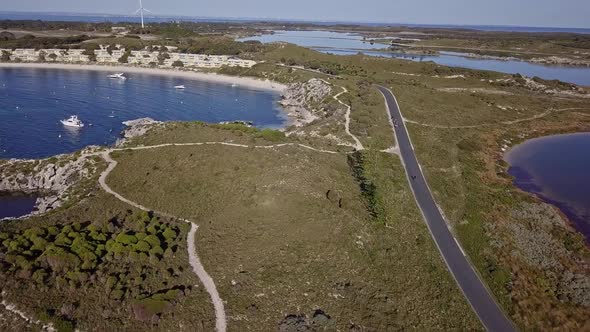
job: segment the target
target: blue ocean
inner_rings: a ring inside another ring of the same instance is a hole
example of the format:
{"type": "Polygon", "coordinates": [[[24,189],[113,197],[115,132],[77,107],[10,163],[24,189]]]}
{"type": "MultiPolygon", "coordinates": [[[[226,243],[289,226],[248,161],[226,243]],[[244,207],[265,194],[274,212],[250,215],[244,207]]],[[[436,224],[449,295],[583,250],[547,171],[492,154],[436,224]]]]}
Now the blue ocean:
{"type": "Polygon", "coordinates": [[[256,127],[275,128],[283,126],[286,117],[277,103],[280,97],[277,93],[232,86],[228,84],[215,83],[151,74],[129,74],[127,80],[109,79],[106,72],[78,70],[0,68],[0,159],[17,158],[41,158],[75,151],[89,145],[109,145],[115,142],[124,128],[123,121],[145,117],[163,121],[182,121],[199,120],[213,123],[235,120],[252,121],[256,127]],[[77,115],[85,124],[84,128],[75,129],[63,126],[59,121],[67,118],[71,115],[77,115]],[[182,90],[173,89],[177,85],[185,85],[186,89],[182,90]]]}

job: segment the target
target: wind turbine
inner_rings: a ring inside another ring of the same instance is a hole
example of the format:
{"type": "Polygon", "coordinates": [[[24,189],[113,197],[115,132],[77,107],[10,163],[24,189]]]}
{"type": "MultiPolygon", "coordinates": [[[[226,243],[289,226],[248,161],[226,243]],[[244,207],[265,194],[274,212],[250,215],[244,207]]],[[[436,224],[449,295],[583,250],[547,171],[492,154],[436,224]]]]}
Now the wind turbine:
{"type": "Polygon", "coordinates": [[[144,8],[142,4],[142,0],[139,0],[139,4],[140,8],[136,11],[133,13],[135,14],[139,13],[141,17],[141,21],[142,29],[144,28],[144,12],[147,12],[152,13],[149,10],[144,8]]]}

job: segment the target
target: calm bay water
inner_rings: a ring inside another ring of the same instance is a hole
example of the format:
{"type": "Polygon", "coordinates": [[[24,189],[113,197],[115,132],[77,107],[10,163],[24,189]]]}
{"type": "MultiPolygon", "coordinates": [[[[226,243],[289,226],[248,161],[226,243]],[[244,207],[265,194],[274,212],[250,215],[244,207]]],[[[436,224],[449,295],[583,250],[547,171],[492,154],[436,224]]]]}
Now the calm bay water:
{"type": "Polygon", "coordinates": [[[519,73],[531,77],[537,76],[549,80],[556,79],[585,86],[590,86],[590,67],[578,67],[536,64],[523,61],[506,61],[471,58],[462,53],[452,52],[443,52],[439,55],[426,56],[378,51],[387,47],[386,45],[363,42],[361,37],[357,35],[337,32],[315,31],[278,31],[274,34],[250,37],[242,40],[257,40],[263,42],[283,41],[315,49],[321,52],[339,55],[354,55],[360,52],[369,56],[396,58],[414,61],[431,61],[444,66],[458,67],[481,70],[487,70],[513,74],[519,73]]]}
{"type": "Polygon", "coordinates": [[[11,218],[23,216],[28,214],[32,212],[36,201],[36,197],[32,196],[6,196],[2,195],[0,198],[0,220],[4,218],[11,218]]]}
{"type": "Polygon", "coordinates": [[[586,236],[588,242],[590,243],[590,152],[590,133],[577,133],[579,134],[557,135],[538,138],[527,141],[515,147],[507,153],[505,158],[510,165],[509,172],[514,178],[514,184],[521,189],[537,195],[544,200],[557,206],[571,219],[576,228],[586,236]]]}
{"type": "Polygon", "coordinates": [[[17,158],[39,158],[75,151],[89,145],[108,145],[115,142],[124,128],[122,121],[144,117],[165,121],[179,121],[200,120],[214,123],[223,121],[240,120],[252,121],[257,127],[281,127],[286,119],[277,102],[280,96],[274,93],[215,83],[151,74],[131,74],[126,81],[109,79],[106,72],[77,70],[0,68],[0,159],[17,158]],[[62,125],[59,121],[68,117],[76,113],[86,126],[80,129],[71,129],[62,125]],[[172,87],[185,84],[186,90],[177,90],[172,87]]]}

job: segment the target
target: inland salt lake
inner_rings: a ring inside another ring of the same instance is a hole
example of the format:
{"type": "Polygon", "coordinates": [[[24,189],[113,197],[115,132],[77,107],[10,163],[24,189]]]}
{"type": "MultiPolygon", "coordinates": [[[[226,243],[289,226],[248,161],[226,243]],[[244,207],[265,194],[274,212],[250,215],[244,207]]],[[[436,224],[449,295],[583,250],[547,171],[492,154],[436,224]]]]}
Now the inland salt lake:
{"type": "MultiPolygon", "coordinates": [[[[107,79],[108,72],[79,70],[14,68],[0,68],[0,159],[23,158],[44,158],[58,154],[74,152],[90,145],[110,145],[116,142],[124,128],[123,121],[146,117],[162,121],[187,121],[198,120],[213,123],[237,120],[252,121],[255,126],[262,128],[281,128],[286,122],[286,116],[278,104],[281,95],[277,92],[203,81],[167,75],[133,73],[128,75],[128,80],[107,79]],[[64,127],[59,121],[75,114],[86,124],[83,128],[64,127]],[[178,85],[185,85],[185,90],[173,89],[178,85]]],[[[36,198],[29,196],[0,196],[0,218],[21,216],[30,212],[36,198]]]]}
{"type": "Polygon", "coordinates": [[[523,190],[534,194],[547,202],[555,205],[571,220],[576,229],[585,235],[587,241],[590,245],[590,133],[575,133],[577,134],[555,135],[532,139],[514,147],[506,154],[505,159],[510,165],[509,172],[514,178],[514,184],[523,190]]]}
{"type": "Polygon", "coordinates": [[[430,61],[445,66],[494,71],[510,74],[518,73],[531,77],[537,76],[541,78],[551,80],[555,79],[586,86],[590,86],[590,67],[575,67],[552,65],[545,65],[513,60],[506,61],[489,59],[472,58],[463,53],[451,52],[442,52],[438,55],[411,55],[400,53],[386,52],[379,49],[386,49],[388,45],[370,43],[362,40],[362,36],[357,34],[326,31],[274,31],[274,34],[268,34],[240,39],[240,41],[255,40],[265,43],[282,41],[314,49],[321,52],[339,55],[354,55],[360,52],[369,56],[385,57],[403,59],[411,61],[430,61]]]}

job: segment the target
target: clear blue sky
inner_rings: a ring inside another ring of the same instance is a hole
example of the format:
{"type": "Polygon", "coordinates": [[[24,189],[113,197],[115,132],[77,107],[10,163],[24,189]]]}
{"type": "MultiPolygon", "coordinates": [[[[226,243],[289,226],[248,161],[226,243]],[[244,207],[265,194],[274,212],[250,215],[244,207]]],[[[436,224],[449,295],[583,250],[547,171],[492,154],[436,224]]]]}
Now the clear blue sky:
{"type": "MultiPolygon", "coordinates": [[[[436,24],[507,25],[590,28],[590,0],[207,0],[144,0],[144,7],[160,15],[175,15],[217,17],[237,17],[339,21],[436,24]]],[[[138,6],[138,0],[0,0],[0,11],[40,11],[119,14],[131,14],[138,6]]]]}

